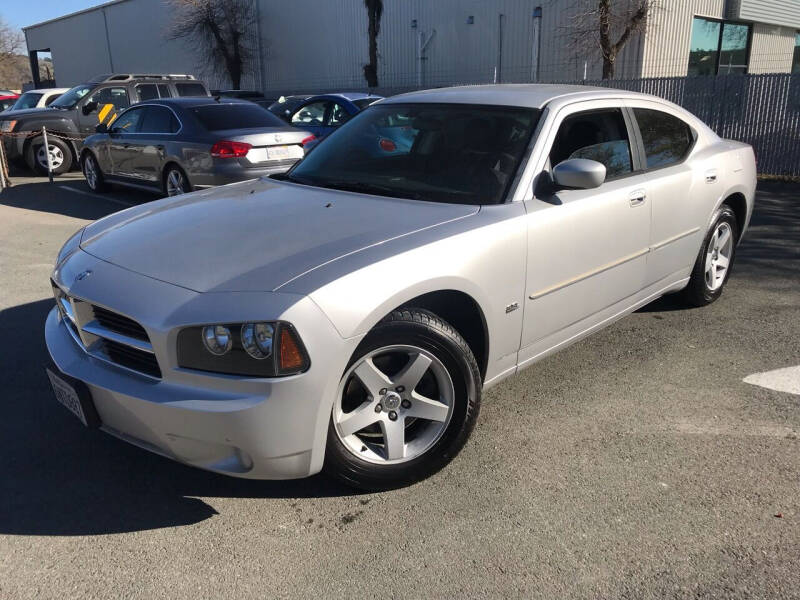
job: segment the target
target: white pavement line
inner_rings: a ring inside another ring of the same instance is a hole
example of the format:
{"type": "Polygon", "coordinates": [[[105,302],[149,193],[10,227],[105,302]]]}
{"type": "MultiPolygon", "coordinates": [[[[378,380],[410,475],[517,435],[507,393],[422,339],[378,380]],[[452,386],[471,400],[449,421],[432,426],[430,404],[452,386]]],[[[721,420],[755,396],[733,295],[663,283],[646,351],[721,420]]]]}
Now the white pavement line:
{"type": "Polygon", "coordinates": [[[120,200],[96,194],[82,190],[78,189],[65,185],[57,185],[61,189],[89,196],[113,203],[124,206],[129,207],[135,206],[131,203],[120,200]]]}
{"type": "Polygon", "coordinates": [[[744,378],[743,382],[777,391],[800,395],[800,365],[773,370],[766,372],[752,374],[744,378]]]}

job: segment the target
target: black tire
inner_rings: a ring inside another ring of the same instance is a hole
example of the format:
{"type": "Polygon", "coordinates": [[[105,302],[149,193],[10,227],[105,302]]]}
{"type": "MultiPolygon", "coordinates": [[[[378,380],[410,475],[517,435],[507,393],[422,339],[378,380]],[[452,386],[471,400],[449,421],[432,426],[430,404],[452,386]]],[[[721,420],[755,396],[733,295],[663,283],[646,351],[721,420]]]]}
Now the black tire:
{"type": "Polygon", "coordinates": [[[393,312],[382,320],[360,343],[348,365],[348,369],[373,350],[398,344],[413,345],[433,354],[444,366],[453,383],[454,392],[453,413],[441,436],[427,451],[409,461],[396,464],[375,464],[361,459],[344,446],[336,431],[332,415],[329,425],[324,471],[350,486],[371,491],[387,490],[408,485],[426,478],[440,470],[452,460],[464,445],[474,427],[479,412],[482,384],[479,369],[472,351],[461,335],[450,325],[429,311],[413,308],[404,308],[393,312]]]}
{"type": "Polygon", "coordinates": [[[83,160],[81,162],[82,170],[88,186],[94,193],[102,193],[108,190],[108,185],[101,170],[96,158],[91,151],[87,151],[83,156],[83,160]],[[96,175],[94,179],[94,183],[92,183],[92,179],[87,173],[87,164],[90,160],[94,167],[96,175]]]}
{"type": "Polygon", "coordinates": [[[712,224],[705,237],[691,274],[689,283],[682,293],[684,299],[690,306],[700,307],[705,306],[715,301],[721,296],[724,286],[728,279],[734,263],[737,242],[739,237],[738,224],[735,213],[728,205],[723,204],[717,212],[712,224]],[[713,235],[721,223],[727,223],[733,237],[730,260],[721,284],[715,289],[711,289],[706,278],[705,261],[713,235]]]}
{"type": "Polygon", "coordinates": [[[174,172],[178,174],[182,183],[180,187],[183,191],[182,193],[188,193],[192,191],[192,187],[186,173],[178,166],[174,164],[170,164],[164,171],[162,179],[162,190],[165,196],[177,195],[175,194],[170,194],[169,187],[170,174],[174,172]]]}
{"type": "MultiPolygon", "coordinates": [[[[72,151],[68,143],[57,137],[53,136],[48,136],[48,143],[50,147],[56,149],[62,158],[60,164],[52,169],[55,176],[68,172],[71,168],[73,163],[72,151]]],[[[31,170],[46,175],[47,171],[46,159],[43,163],[38,159],[40,150],[43,148],[44,142],[43,137],[36,137],[28,146],[25,155],[25,159],[28,166],[31,170]]]]}

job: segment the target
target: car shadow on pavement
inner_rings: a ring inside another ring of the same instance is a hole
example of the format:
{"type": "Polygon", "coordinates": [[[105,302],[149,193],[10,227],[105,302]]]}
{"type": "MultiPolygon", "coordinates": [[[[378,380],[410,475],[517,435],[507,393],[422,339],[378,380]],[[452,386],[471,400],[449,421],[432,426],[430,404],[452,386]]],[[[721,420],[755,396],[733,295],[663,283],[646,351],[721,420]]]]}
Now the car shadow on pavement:
{"type": "Polygon", "coordinates": [[[55,401],[43,369],[49,358],[44,340],[43,323],[54,301],[48,299],[13,307],[0,312],[0,340],[14,340],[14,352],[3,351],[0,366],[3,417],[0,421],[0,534],[27,535],[94,535],[144,530],[197,523],[218,513],[198,497],[269,498],[322,497],[353,495],[358,493],[323,476],[293,481],[256,481],[231,478],[187,467],[127,444],[97,430],[85,430],[77,419],[55,401]]]}
{"type": "Polygon", "coordinates": [[[0,194],[0,204],[12,207],[43,212],[47,212],[85,220],[96,220],[119,210],[124,207],[89,196],[85,183],[74,180],[66,180],[60,181],[56,179],[53,185],[44,178],[41,182],[31,182],[17,183],[3,190],[0,194]],[[86,193],[73,192],[64,190],[62,185],[79,190],[86,188],[86,193]]]}

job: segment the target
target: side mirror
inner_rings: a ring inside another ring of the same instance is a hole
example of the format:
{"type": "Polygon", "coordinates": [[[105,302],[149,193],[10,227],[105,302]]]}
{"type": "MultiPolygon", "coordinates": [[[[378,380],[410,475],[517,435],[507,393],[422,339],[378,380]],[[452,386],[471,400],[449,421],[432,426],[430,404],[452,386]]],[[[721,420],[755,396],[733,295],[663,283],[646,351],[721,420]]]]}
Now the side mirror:
{"type": "Polygon", "coordinates": [[[94,101],[90,101],[83,105],[82,112],[84,115],[88,115],[93,112],[97,110],[98,106],[98,103],[94,101]]]}
{"type": "Polygon", "coordinates": [[[95,128],[95,132],[100,134],[104,134],[109,132],[108,127],[105,123],[99,123],[95,128]]]}
{"type": "Polygon", "coordinates": [[[590,159],[572,158],[561,162],[554,167],[552,172],[553,182],[558,188],[585,189],[591,189],[599,187],[605,180],[606,176],[606,167],[601,163],[590,159]]]}

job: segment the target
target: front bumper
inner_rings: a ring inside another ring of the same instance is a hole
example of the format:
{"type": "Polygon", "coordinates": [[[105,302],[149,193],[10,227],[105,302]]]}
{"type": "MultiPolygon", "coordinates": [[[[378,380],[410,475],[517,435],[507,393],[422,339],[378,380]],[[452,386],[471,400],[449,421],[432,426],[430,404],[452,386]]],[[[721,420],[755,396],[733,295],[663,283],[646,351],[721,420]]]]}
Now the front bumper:
{"type": "Polygon", "coordinates": [[[338,381],[357,340],[343,340],[322,312],[308,298],[285,294],[255,293],[197,293],[139,275],[96,259],[80,250],[54,273],[54,281],[69,294],[115,310],[138,321],[147,330],[162,372],[161,380],[145,376],[90,355],[76,342],[55,308],[49,313],[45,328],[46,343],[53,362],[64,373],[87,384],[104,430],[136,445],[189,465],[225,474],[256,479],[283,479],[305,477],[322,469],[328,424],[338,381]],[[254,319],[257,311],[261,319],[278,318],[294,323],[309,352],[312,366],[306,373],[289,377],[265,379],[206,374],[178,367],[173,348],[178,328],[191,324],[232,321],[254,319]],[[92,276],[79,281],[71,274],[85,270],[91,264],[92,276]],[[74,282],[70,289],[64,281],[74,282]]]}

